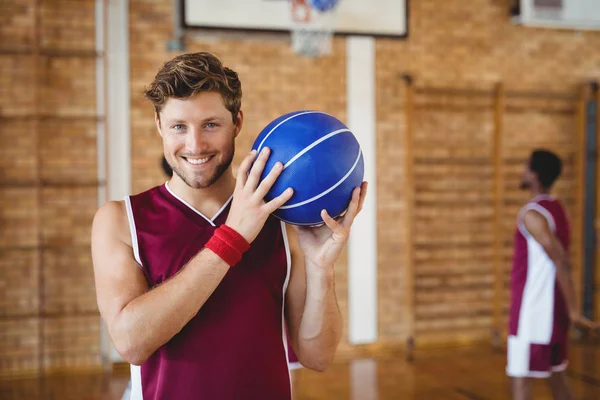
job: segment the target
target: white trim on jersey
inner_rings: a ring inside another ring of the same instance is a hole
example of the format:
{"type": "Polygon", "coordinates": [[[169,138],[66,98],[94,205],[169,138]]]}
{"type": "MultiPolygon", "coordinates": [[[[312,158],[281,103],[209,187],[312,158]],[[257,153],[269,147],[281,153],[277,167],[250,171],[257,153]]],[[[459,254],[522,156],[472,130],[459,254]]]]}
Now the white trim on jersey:
{"type": "Polygon", "coordinates": [[[288,362],[288,366],[290,371],[298,369],[302,369],[303,367],[303,365],[299,362],[288,362]]]}
{"type": "Polygon", "coordinates": [[[143,265],[140,258],[136,227],[133,213],[131,203],[130,196],[126,196],[124,199],[126,207],[129,224],[130,231],[132,242],[132,246],[134,254],[134,258],[141,268],[143,265]]]}
{"type": "MultiPolygon", "coordinates": [[[[143,400],[143,396],[141,384],[141,370],[140,366],[130,365],[130,383],[123,396],[122,400],[128,399],[129,400],[143,400]]],[[[141,269],[142,265],[139,253],[139,247],[137,237],[137,232],[131,204],[130,196],[126,196],[124,199],[126,207],[132,243],[132,248],[134,253],[134,257],[141,269]]]]}
{"type": "Polygon", "coordinates": [[[530,202],[521,209],[519,213],[518,222],[518,227],[521,232],[526,238],[531,236],[523,224],[523,219],[526,213],[531,210],[536,211],[545,217],[552,231],[552,232],[556,232],[556,224],[554,219],[551,213],[547,209],[540,205],[536,203],[530,202]]]}
{"type": "Polygon", "coordinates": [[[285,304],[287,288],[289,283],[291,271],[291,255],[287,233],[286,226],[284,222],[280,221],[286,254],[287,269],[287,273],[286,278],[284,282],[283,288],[282,311],[282,339],[284,347],[286,360],[286,364],[288,365],[288,372],[290,383],[290,390],[292,383],[291,370],[289,360],[288,342],[287,337],[285,315],[285,304]]]}
{"type": "Polygon", "coordinates": [[[131,365],[130,368],[131,381],[130,396],[129,400],[143,400],[142,384],[141,379],[141,366],[131,365]]]}
{"type": "Polygon", "coordinates": [[[221,214],[230,203],[232,201],[233,195],[233,193],[217,212],[213,218],[209,221],[214,225],[213,221],[221,215],[221,214]]]}
{"type": "Polygon", "coordinates": [[[198,210],[172,191],[169,186],[167,181],[165,187],[169,193],[183,204],[202,217],[214,227],[215,225],[214,221],[223,211],[232,200],[233,194],[229,198],[213,217],[212,220],[203,214],[198,210]]]}

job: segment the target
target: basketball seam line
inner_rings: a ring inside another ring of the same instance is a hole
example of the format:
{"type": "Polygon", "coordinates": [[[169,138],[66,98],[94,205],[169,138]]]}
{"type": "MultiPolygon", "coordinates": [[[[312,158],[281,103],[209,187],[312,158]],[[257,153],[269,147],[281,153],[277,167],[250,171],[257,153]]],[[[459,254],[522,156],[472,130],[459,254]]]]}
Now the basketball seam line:
{"type": "Polygon", "coordinates": [[[284,165],[284,169],[287,168],[294,162],[303,155],[319,144],[328,139],[338,134],[345,132],[350,132],[350,129],[343,128],[345,129],[340,129],[332,132],[326,135],[315,141],[299,152],[293,157],[284,165]]]}
{"type": "Polygon", "coordinates": [[[312,202],[324,196],[332,191],[344,182],[352,173],[355,169],[359,161],[363,151],[359,148],[358,155],[351,169],[347,172],[345,176],[341,178],[338,182],[326,190],[313,197],[303,201],[289,205],[285,205],[280,207],[279,209],[289,209],[298,207],[312,202]]]}
{"type": "Polygon", "coordinates": [[[263,139],[257,148],[257,153],[261,153],[260,152],[264,143],[271,134],[280,126],[286,122],[298,116],[309,114],[319,114],[330,115],[323,112],[317,111],[303,111],[305,112],[300,112],[289,117],[279,123],[269,131],[265,137],[263,139]]]}

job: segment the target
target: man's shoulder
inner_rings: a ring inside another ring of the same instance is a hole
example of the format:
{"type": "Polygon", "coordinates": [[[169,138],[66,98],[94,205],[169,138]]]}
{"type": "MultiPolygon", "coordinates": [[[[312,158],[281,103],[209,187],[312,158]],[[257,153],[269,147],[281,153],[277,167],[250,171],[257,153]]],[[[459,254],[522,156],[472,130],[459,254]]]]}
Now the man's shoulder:
{"type": "Polygon", "coordinates": [[[117,220],[126,215],[126,208],[124,199],[117,201],[109,201],[102,205],[96,212],[94,220],[115,222],[117,220]]]}
{"type": "Polygon", "coordinates": [[[541,199],[536,203],[541,207],[546,210],[555,218],[563,219],[563,217],[567,218],[568,213],[567,208],[563,202],[559,199],[553,196],[549,196],[541,199]]]}
{"type": "Polygon", "coordinates": [[[108,236],[113,236],[121,238],[124,242],[128,241],[129,226],[125,202],[122,200],[120,201],[108,201],[97,210],[93,220],[92,235],[92,240],[101,240],[101,238],[108,236]]]}

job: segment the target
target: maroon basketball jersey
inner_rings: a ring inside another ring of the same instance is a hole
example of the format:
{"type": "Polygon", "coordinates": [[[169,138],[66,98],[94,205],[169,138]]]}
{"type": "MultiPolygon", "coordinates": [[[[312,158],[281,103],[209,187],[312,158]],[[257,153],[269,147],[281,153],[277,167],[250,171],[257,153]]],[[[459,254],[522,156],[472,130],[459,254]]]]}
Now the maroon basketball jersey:
{"type": "Polygon", "coordinates": [[[527,231],[523,222],[523,217],[528,210],[535,210],[545,217],[550,227],[565,249],[569,250],[570,239],[569,224],[564,209],[559,201],[548,195],[542,195],[535,198],[521,209],[518,218],[515,236],[514,256],[511,277],[511,303],[509,323],[509,335],[521,338],[530,343],[541,344],[555,343],[565,340],[568,332],[569,322],[569,316],[564,296],[556,278],[556,267],[543,248],[527,231]]]}
{"type": "MultiPolygon", "coordinates": [[[[284,224],[274,218],[270,217],[242,261],[230,270],[194,318],[166,344],[161,347],[140,367],[132,366],[132,399],[154,400],[163,399],[291,399],[290,376],[287,360],[287,341],[283,316],[285,291],[289,280],[290,256],[284,224]]],[[[202,249],[217,227],[226,221],[231,198],[211,221],[171,191],[166,184],[125,199],[130,223],[134,254],[152,288],[171,278],[194,256],[202,249]]]]}

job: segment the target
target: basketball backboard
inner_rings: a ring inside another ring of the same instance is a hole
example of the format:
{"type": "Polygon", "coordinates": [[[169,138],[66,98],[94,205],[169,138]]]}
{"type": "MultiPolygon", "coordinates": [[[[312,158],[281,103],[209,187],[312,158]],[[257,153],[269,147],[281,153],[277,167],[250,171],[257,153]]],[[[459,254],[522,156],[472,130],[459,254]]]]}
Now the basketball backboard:
{"type": "MultiPolygon", "coordinates": [[[[290,31],[292,23],[289,0],[221,0],[217,2],[213,0],[179,0],[182,14],[183,28],[198,28],[267,31],[290,31]]],[[[335,33],[342,34],[399,37],[407,37],[407,0],[340,0],[337,11],[335,33]]]]}

